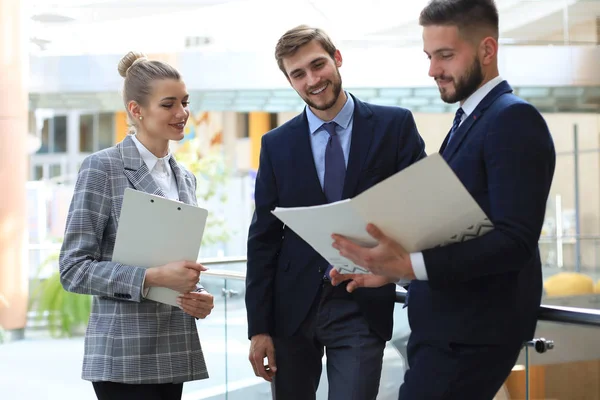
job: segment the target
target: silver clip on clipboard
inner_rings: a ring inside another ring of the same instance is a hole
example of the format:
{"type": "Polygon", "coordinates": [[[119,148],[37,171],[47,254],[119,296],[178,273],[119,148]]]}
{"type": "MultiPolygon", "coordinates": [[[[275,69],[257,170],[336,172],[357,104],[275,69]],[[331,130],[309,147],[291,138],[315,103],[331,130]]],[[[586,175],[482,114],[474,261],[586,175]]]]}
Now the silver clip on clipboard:
{"type": "MultiPolygon", "coordinates": [[[[171,262],[187,260],[197,261],[208,214],[206,209],[128,188],[125,191],[121,210],[112,261],[126,265],[143,267],[148,268],[161,266],[171,262]]],[[[178,307],[176,300],[180,293],[170,289],[161,287],[152,287],[145,298],[178,307]]]]}

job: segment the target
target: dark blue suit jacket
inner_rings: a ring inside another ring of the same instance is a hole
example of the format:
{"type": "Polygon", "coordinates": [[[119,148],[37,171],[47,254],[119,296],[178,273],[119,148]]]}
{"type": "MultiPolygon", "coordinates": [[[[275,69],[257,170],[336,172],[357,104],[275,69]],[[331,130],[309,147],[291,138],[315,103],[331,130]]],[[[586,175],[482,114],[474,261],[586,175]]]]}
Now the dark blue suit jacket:
{"type": "MultiPolygon", "coordinates": [[[[285,207],[313,206],[327,203],[318,178],[311,148],[307,116],[303,113],[263,136],[255,192],[255,210],[249,233],[247,253],[246,302],[250,337],[264,332],[276,336],[289,336],[294,334],[307,315],[321,285],[327,262],[303,240],[270,213],[276,206],[285,207]]],[[[398,107],[386,107],[363,103],[354,97],[355,107],[350,151],[342,198],[353,197],[425,156],[424,143],[417,130],[411,112],[398,107]]],[[[391,284],[378,289],[359,289],[354,295],[373,330],[387,341],[391,337],[395,290],[395,285],[391,284]]]]}
{"type": "Polygon", "coordinates": [[[542,293],[542,275],[538,243],[555,166],[555,151],[549,130],[542,116],[534,107],[512,94],[512,88],[504,80],[491,91],[461,125],[447,147],[445,141],[440,152],[463,184],[495,225],[495,230],[478,238],[444,247],[425,250],[423,254],[429,281],[413,281],[409,288],[408,314],[413,339],[475,344],[496,344],[528,340],[533,337],[542,293]]]}

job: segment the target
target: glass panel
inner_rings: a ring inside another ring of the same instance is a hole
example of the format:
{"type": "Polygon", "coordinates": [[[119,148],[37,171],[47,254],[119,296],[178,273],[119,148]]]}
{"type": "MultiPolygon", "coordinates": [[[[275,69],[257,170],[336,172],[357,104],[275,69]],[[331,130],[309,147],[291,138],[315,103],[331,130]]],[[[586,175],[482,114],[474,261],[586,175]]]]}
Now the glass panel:
{"type": "MultiPolygon", "coordinates": [[[[227,344],[226,367],[227,378],[228,400],[243,400],[250,399],[263,400],[272,400],[270,384],[261,378],[255,376],[248,358],[249,350],[248,329],[245,305],[245,280],[228,279],[224,293],[226,301],[227,344]]],[[[245,273],[245,263],[227,264],[227,270],[245,273]]]]}
{"type": "Polygon", "coordinates": [[[379,393],[376,399],[397,400],[400,386],[403,382],[404,375],[407,369],[407,359],[406,348],[410,334],[410,327],[408,321],[408,316],[407,309],[403,308],[403,304],[396,303],[394,313],[394,325],[392,339],[387,344],[384,352],[383,365],[379,393]]]}
{"type": "Polygon", "coordinates": [[[80,115],[79,138],[79,142],[80,152],[90,152],[90,153],[94,151],[94,115],[80,115]]]}
{"type": "Polygon", "coordinates": [[[67,116],[54,116],[53,137],[53,153],[63,153],[67,151],[67,116]]]}
{"type": "MultiPolygon", "coordinates": [[[[188,399],[225,399],[226,381],[226,323],[225,314],[226,306],[224,297],[221,292],[225,286],[225,279],[205,275],[201,277],[201,282],[205,289],[214,296],[214,308],[209,316],[205,319],[197,319],[197,327],[200,341],[209,375],[209,379],[184,383],[183,398],[188,399]]],[[[211,265],[211,270],[219,268],[211,265]]]]}
{"type": "Polygon", "coordinates": [[[115,144],[114,121],[114,115],[111,113],[100,113],[99,116],[98,141],[98,150],[99,150],[113,146],[115,144]]]}
{"type": "Polygon", "coordinates": [[[506,383],[509,388],[511,399],[521,399],[525,398],[536,399],[569,400],[577,399],[594,400],[600,399],[600,328],[548,322],[539,322],[535,337],[537,346],[540,350],[545,350],[543,344],[551,342],[554,348],[541,353],[530,347],[522,351],[515,369],[506,383]]]}

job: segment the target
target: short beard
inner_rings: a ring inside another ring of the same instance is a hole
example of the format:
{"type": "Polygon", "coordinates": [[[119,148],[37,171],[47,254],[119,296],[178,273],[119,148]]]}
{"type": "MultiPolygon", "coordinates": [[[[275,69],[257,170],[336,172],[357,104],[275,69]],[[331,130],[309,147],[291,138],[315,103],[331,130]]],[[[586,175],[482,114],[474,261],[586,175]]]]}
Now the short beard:
{"type": "Polygon", "coordinates": [[[468,71],[457,80],[453,79],[455,90],[452,95],[446,91],[440,89],[441,99],[445,102],[451,104],[465,100],[473,94],[479,87],[483,81],[484,77],[481,65],[476,57],[468,71]]]}
{"type": "Polygon", "coordinates": [[[334,81],[330,81],[333,89],[333,93],[334,97],[331,101],[322,105],[319,105],[310,100],[309,97],[303,98],[307,105],[314,109],[321,111],[325,111],[329,109],[334,106],[338,99],[341,93],[342,85],[341,75],[340,74],[336,67],[336,71],[337,79],[334,81]]]}

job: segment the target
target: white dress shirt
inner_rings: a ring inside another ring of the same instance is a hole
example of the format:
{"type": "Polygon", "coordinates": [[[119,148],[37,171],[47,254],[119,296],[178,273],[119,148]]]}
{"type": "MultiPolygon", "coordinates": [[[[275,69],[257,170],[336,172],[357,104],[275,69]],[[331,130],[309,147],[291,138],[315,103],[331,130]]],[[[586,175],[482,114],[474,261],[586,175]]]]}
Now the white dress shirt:
{"type": "MultiPolygon", "coordinates": [[[[462,124],[471,113],[473,113],[476,108],[479,104],[492,90],[496,86],[504,80],[498,75],[483,85],[469,97],[464,102],[461,106],[464,112],[460,124],[462,124]]],[[[428,280],[428,276],[422,252],[410,253],[411,262],[413,269],[413,271],[417,280],[428,280]]],[[[397,283],[402,286],[408,284],[410,281],[402,280],[397,283]]]]}
{"type": "Polygon", "coordinates": [[[176,179],[171,167],[169,161],[172,156],[170,149],[166,157],[159,158],[149,151],[139,140],[136,135],[132,135],[132,138],[142,158],[156,183],[163,192],[167,198],[179,201],[178,189],[176,179]]]}

